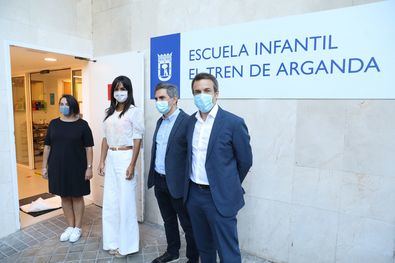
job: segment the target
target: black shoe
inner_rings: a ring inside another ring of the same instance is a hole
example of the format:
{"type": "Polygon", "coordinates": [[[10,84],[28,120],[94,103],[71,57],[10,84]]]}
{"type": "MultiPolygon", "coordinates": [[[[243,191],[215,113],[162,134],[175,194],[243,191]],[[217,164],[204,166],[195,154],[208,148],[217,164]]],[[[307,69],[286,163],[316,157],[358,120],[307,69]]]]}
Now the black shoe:
{"type": "Polygon", "coordinates": [[[153,260],[152,263],[158,263],[173,262],[177,262],[179,260],[179,256],[174,256],[170,254],[167,252],[166,251],[163,255],[153,260]]]}

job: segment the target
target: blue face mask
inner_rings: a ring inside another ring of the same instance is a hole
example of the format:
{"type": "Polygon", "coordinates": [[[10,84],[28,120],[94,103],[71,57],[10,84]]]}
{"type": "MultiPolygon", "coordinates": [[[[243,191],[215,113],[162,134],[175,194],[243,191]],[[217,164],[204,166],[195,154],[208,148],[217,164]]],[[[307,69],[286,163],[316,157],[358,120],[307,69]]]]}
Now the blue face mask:
{"type": "Polygon", "coordinates": [[[61,105],[59,108],[61,114],[63,114],[65,116],[69,116],[70,114],[70,107],[66,105],[61,105]]]}
{"type": "Polygon", "coordinates": [[[160,113],[164,115],[167,114],[170,110],[169,104],[168,101],[156,101],[156,108],[160,113]]]}
{"type": "Polygon", "coordinates": [[[201,93],[202,94],[195,95],[194,98],[194,102],[196,106],[199,110],[200,112],[205,113],[209,112],[213,107],[214,105],[213,100],[213,96],[209,94],[201,93]]]}

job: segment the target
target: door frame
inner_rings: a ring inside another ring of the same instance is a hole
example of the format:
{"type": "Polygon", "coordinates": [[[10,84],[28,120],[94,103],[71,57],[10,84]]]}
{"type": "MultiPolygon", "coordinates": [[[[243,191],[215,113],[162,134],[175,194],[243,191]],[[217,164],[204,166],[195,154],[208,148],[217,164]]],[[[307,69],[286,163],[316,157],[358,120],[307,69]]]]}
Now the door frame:
{"type": "MultiPolygon", "coordinates": [[[[4,46],[5,74],[5,89],[10,92],[7,92],[7,100],[8,102],[7,109],[9,116],[8,120],[9,130],[9,135],[8,140],[9,140],[11,167],[10,167],[13,197],[15,220],[15,224],[19,230],[21,227],[19,213],[19,206],[18,179],[16,155],[14,121],[12,87],[11,60],[10,47],[15,46],[25,48],[34,49],[48,52],[62,54],[72,56],[91,58],[93,54],[82,53],[82,52],[58,49],[40,45],[10,40],[4,40],[4,46]]],[[[25,80],[30,82],[30,78],[25,80]]]]}

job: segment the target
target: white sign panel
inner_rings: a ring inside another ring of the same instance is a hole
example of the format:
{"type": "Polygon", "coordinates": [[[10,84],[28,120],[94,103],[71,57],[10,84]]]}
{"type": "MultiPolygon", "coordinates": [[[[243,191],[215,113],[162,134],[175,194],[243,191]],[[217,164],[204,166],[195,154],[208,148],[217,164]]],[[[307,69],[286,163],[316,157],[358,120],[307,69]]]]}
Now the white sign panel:
{"type": "Polygon", "coordinates": [[[309,14],[248,23],[158,37],[151,39],[151,91],[159,81],[168,81],[180,86],[181,98],[191,98],[191,81],[198,72],[208,72],[217,77],[220,87],[220,98],[270,98],[369,99],[395,99],[395,53],[393,49],[395,45],[395,1],[385,1],[377,3],[309,14]]]}

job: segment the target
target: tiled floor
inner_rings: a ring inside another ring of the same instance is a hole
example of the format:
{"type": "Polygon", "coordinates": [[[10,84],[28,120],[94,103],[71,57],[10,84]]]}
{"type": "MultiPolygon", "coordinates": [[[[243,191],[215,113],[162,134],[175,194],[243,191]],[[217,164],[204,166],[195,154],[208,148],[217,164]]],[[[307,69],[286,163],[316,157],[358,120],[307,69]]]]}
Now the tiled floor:
{"type": "Polygon", "coordinates": [[[42,178],[41,176],[41,172],[39,169],[33,170],[30,169],[25,167],[19,166],[17,167],[18,177],[18,189],[19,199],[21,199],[39,194],[48,192],[48,181],[42,178]]]}
{"type": "MultiPolygon", "coordinates": [[[[148,223],[140,224],[140,251],[125,258],[115,258],[111,256],[105,251],[102,250],[102,241],[101,208],[94,205],[88,205],[86,209],[84,216],[83,235],[79,241],[73,244],[59,241],[59,236],[66,227],[65,219],[63,214],[25,228],[0,240],[0,262],[23,262],[30,263],[53,262],[138,262],[150,262],[165,251],[166,247],[166,241],[163,227],[148,223]]],[[[247,263],[269,263],[271,262],[243,253],[243,262],[247,263]]],[[[183,242],[180,252],[180,262],[186,262],[185,253],[185,244],[182,238],[183,242]]]]}
{"type": "MultiPolygon", "coordinates": [[[[37,169],[33,170],[25,167],[19,166],[17,167],[18,175],[18,189],[19,199],[21,199],[44,193],[48,193],[48,181],[42,178],[41,174],[41,170],[37,169]]],[[[61,209],[44,214],[38,217],[34,217],[20,211],[20,219],[21,227],[24,228],[26,227],[61,214],[63,213],[61,209]]],[[[84,197],[85,203],[87,206],[93,202],[87,197],[84,197]]]]}

